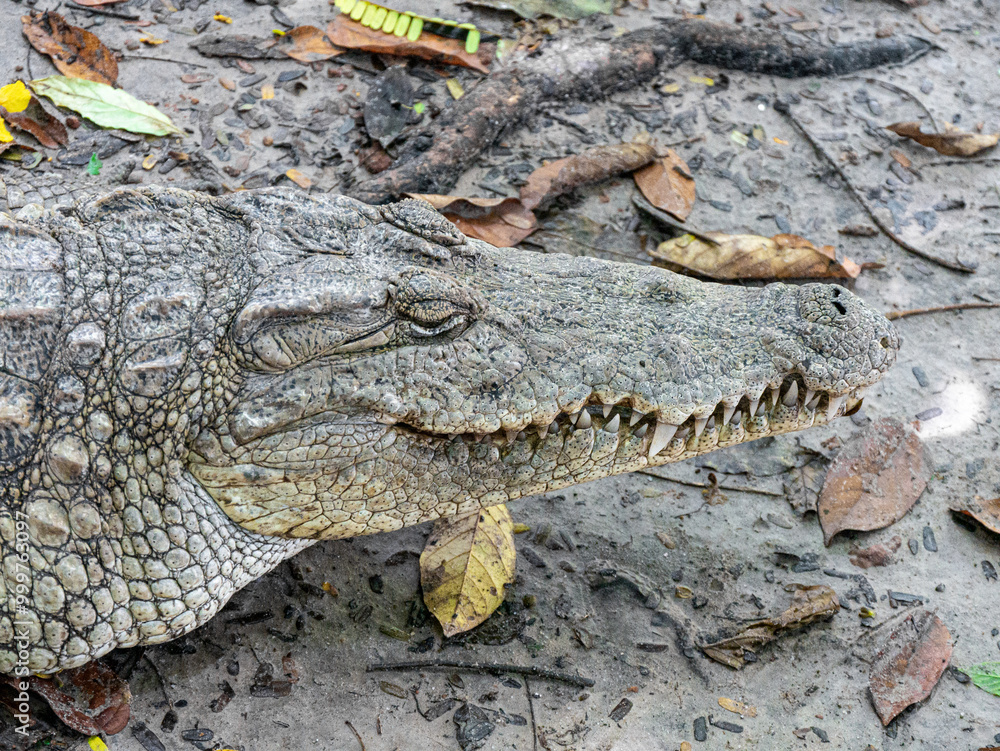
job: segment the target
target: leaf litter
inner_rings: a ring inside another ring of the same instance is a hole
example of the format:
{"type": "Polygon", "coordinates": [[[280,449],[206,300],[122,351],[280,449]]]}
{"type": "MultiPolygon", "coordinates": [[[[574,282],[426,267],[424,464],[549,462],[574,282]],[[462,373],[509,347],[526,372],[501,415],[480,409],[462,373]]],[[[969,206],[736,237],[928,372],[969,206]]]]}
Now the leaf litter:
{"type": "Polygon", "coordinates": [[[538,225],[535,215],[516,198],[469,198],[431,194],[406,193],[406,196],[427,201],[468,236],[488,242],[499,247],[512,247],[532,233],[538,225]]]}
{"type": "Polygon", "coordinates": [[[950,156],[970,157],[995,146],[1000,140],[1000,134],[991,134],[969,133],[962,130],[949,123],[944,123],[944,133],[925,133],[920,122],[901,122],[886,126],[886,129],[934,150],[943,155],[950,156]]]}
{"type": "Polygon", "coordinates": [[[116,83],[118,75],[117,61],[112,53],[96,35],[84,29],[68,24],[62,16],[53,12],[44,12],[28,16],[22,16],[22,29],[25,36],[35,49],[51,58],[55,66],[63,75],[92,81],[112,86],[116,83]]]}

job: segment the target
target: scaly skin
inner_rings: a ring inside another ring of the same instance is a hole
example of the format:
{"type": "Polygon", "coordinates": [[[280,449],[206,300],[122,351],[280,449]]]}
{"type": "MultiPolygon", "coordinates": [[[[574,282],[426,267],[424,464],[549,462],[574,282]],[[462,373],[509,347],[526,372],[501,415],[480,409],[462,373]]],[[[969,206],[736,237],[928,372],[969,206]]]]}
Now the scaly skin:
{"type": "Polygon", "coordinates": [[[852,407],[892,364],[899,341],[890,323],[849,292],[833,286],[743,288],[702,283],[655,268],[497,248],[465,237],[425,205],[414,200],[377,209],[346,198],[273,190],[214,198],[175,190],[123,190],[64,210],[27,212],[24,223],[0,222],[0,543],[0,674],[16,670],[15,620],[29,670],[46,673],[79,665],[116,647],[158,643],[177,637],[210,619],[235,591],[314,541],[386,531],[648,466],[664,464],[753,439],[825,423],[852,407]]]}

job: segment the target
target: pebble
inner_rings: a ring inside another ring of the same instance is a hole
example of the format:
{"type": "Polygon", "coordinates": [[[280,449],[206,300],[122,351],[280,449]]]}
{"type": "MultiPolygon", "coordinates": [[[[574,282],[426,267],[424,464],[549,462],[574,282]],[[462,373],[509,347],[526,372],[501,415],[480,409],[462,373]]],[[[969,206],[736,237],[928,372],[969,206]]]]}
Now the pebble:
{"type": "Polygon", "coordinates": [[[914,538],[910,538],[908,541],[909,551],[910,549],[911,554],[916,555],[919,550],[919,542],[914,538]]]}
{"type": "Polygon", "coordinates": [[[703,742],[707,741],[707,721],[705,717],[699,717],[694,720],[693,727],[694,737],[696,741],[703,742]]]}
{"type": "Polygon", "coordinates": [[[937,417],[944,413],[940,407],[934,407],[916,414],[916,419],[923,421],[928,421],[937,417]]]}
{"type": "Polygon", "coordinates": [[[789,220],[783,215],[779,214],[774,216],[775,223],[781,232],[786,234],[791,232],[791,226],[789,220]]]}
{"type": "Polygon", "coordinates": [[[929,386],[929,380],[924,369],[919,366],[915,366],[911,369],[913,374],[920,387],[925,388],[929,386]]]}
{"type": "Polygon", "coordinates": [[[984,574],[987,580],[997,581],[998,577],[996,569],[991,562],[987,560],[982,560],[981,566],[984,574]]]}
{"type": "Polygon", "coordinates": [[[265,73],[258,73],[253,75],[245,77],[238,82],[239,87],[248,88],[261,82],[267,77],[265,73]]]}
{"type": "Polygon", "coordinates": [[[283,71],[278,75],[277,80],[279,83],[283,83],[297,79],[305,75],[307,72],[303,69],[299,69],[297,70],[291,70],[283,71]]]}
{"type": "Polygon", "coordinates": [[[934,533],[930,526],[925,526],[923,529],[923,544],[925,549],[930,552],[937,552],[938,550],[934,533]]]}

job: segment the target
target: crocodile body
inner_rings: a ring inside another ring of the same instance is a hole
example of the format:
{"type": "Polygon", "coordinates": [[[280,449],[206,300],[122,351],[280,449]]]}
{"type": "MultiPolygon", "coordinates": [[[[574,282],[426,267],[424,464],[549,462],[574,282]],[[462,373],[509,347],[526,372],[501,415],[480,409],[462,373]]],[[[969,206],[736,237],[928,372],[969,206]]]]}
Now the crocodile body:
{"type": "Polygon", "coordinates": [[[53,210],[24,208],[17,220],[0,217],[0,672],[48,672],[77,666],[114,648],[169,641],[207,621],[243,586],[316,540],[382,532],[603,477],[679,460],[749,440],[826,423],[852,408],[894,362],[898,338],[889,321],[846,290],[824,285],[742,288],[703,283],[656,268],[498,248],[462,236],[455,227],[417,200],[375,208],[344,197],[269,190],[216,198],[170,189],[123,190],[53,210]]]}

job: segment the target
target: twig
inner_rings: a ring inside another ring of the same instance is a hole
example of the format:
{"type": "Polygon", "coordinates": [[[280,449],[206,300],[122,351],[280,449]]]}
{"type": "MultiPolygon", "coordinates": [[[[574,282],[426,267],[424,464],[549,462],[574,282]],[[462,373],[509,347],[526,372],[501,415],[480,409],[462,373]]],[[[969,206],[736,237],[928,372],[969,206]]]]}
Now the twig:
{"type": "Polygon", "coordinates": [[[67,3],[67,7],[73,10],[87,12],[127,20],[139,20],[140,16],[136,14],[126,12],[114,9],[94,6],[89,6],[79,5],[71,0],[67,3]]]}
{"type": "Polygon", "coordinates": [[[978,159],[937,160],[927,162],[921,165],[921,169],[928,167],[947,166],[987,164],[993,164],[1000,163],[1000,158],[994,157],[978,159]]]}
{"type": "Polygon", "coordinates": [[[538,734],[532,696],[529,683],[526,677],[522,676],[524,683],[529,705],[529,709],[533,739],[532,751],[537,751],[538,743],[538,734]]]}
{"type": "Polygon", "coordinates": [[[355,728],[350,721],[346,720],[345,719],[345,723],[350,729],[354,734],[361,747],[361,751],[366,751],[365,745],[359,733],[355,728]]]}
{"type": "Polygon", "coordinates": [[[575,129],[579,132],[585,135],[590,135],[589,131],[583,126],[567,118],[551,112],[543,112],[544,116],[562,124],[575,129]]]}
{"type": "Polygon", "coordinates": [[[672,228],[694,236],[714,246],[720,244],[708,235],[692,228],[684,225],[671,217],[666,213],[655,207],[646,200],[643,196],[637,194],[632,197],[633,203],[642,211],[658,221],[672,228]]]}
{"type": "Polygon", "coordinates": [[[782,103],[777,103],[774,108],[785,115],[813,147],[816,152],[825,159],[841,178],[851,193],[863,207],[872,220],[886,236],[904,250],[931,262],[952,270],[964,273],[975,273],[975,269],[957,261],[950,261],[933,255],[912,245],[901,238],[877,215],[865,196],[856,188],[839,165],[813,137],[793,114],[788,106],[782,103]]]}
{"type": "Polygon", "coordinates": [[[140,55],[123,55],[123,59],[139,59],[160,62],[172,63],[182,65],[188,65],[190,66],[204,69],[210,67],[207,65],[178,59],[157,57],[140,55]]]}
{"type": "Polygon", "coordinates": [[[673,515],[673,518],[680,518],[686,516],[690,516],[700,511],[708,505],[707,501],[702,503],[699,507],[691,511],[688,511],[673,515]]]}
{"type": "Polygon", "coordinates": [[[564,672],[551,670],[534,666],[523,666],[499,663],[470,663],[441,660],[437,661],[419,661],[369,664],[365,672],[408,670],[456,670],[494,675],[515,674],[559,682],[582,687],[592,687],[596,684],[592,679],[564,672]]]}
{"type": "Polygon", "coordinates": [[[971,360],[978,361],[1000,362],[1000,357],[990,357],[976,356],[972,356],[971,360]]]}
{"type": "Polygon", "coordinates": [[[844,80],[863,80],[868,83],[876,84],[887,90],[897,93],[909,99],[914,102],[920,107],[930,120],[935,132],[940,132],[935,119],[933,115],[920,99],[905,89],[894,84],[871,77],[855,77],[846,77],[844,80]]]}
{"type": "Polygon", "coordinates": [[[173,710],[174,704],[167,691],[166,683],[157,665],[152,660],[149,655],[144,653],[142,657],[151,667],[154,673],[159,681],[161,689],[169,707],[173,710]]]}
{"type": "Polygon", "coordinates": [[[715,489],[734,492],[743,492],[778,497],[783,497],[784,493],[743,486],[734,486],[714,485],[683,480],[660,475],[648,469],[639,469],[638,472],[652,477],[682,485],[704,489],[715,489]]]}
{"type": "Polygon", "coordinates": [[[942,312],[971,309],[989,309],[1000,308],[1000,303],[983,303],[965,303],[934,307],[921,308],[899,311],[892,311],[884,314],[890,321],[912,316],[942,312]]]}

